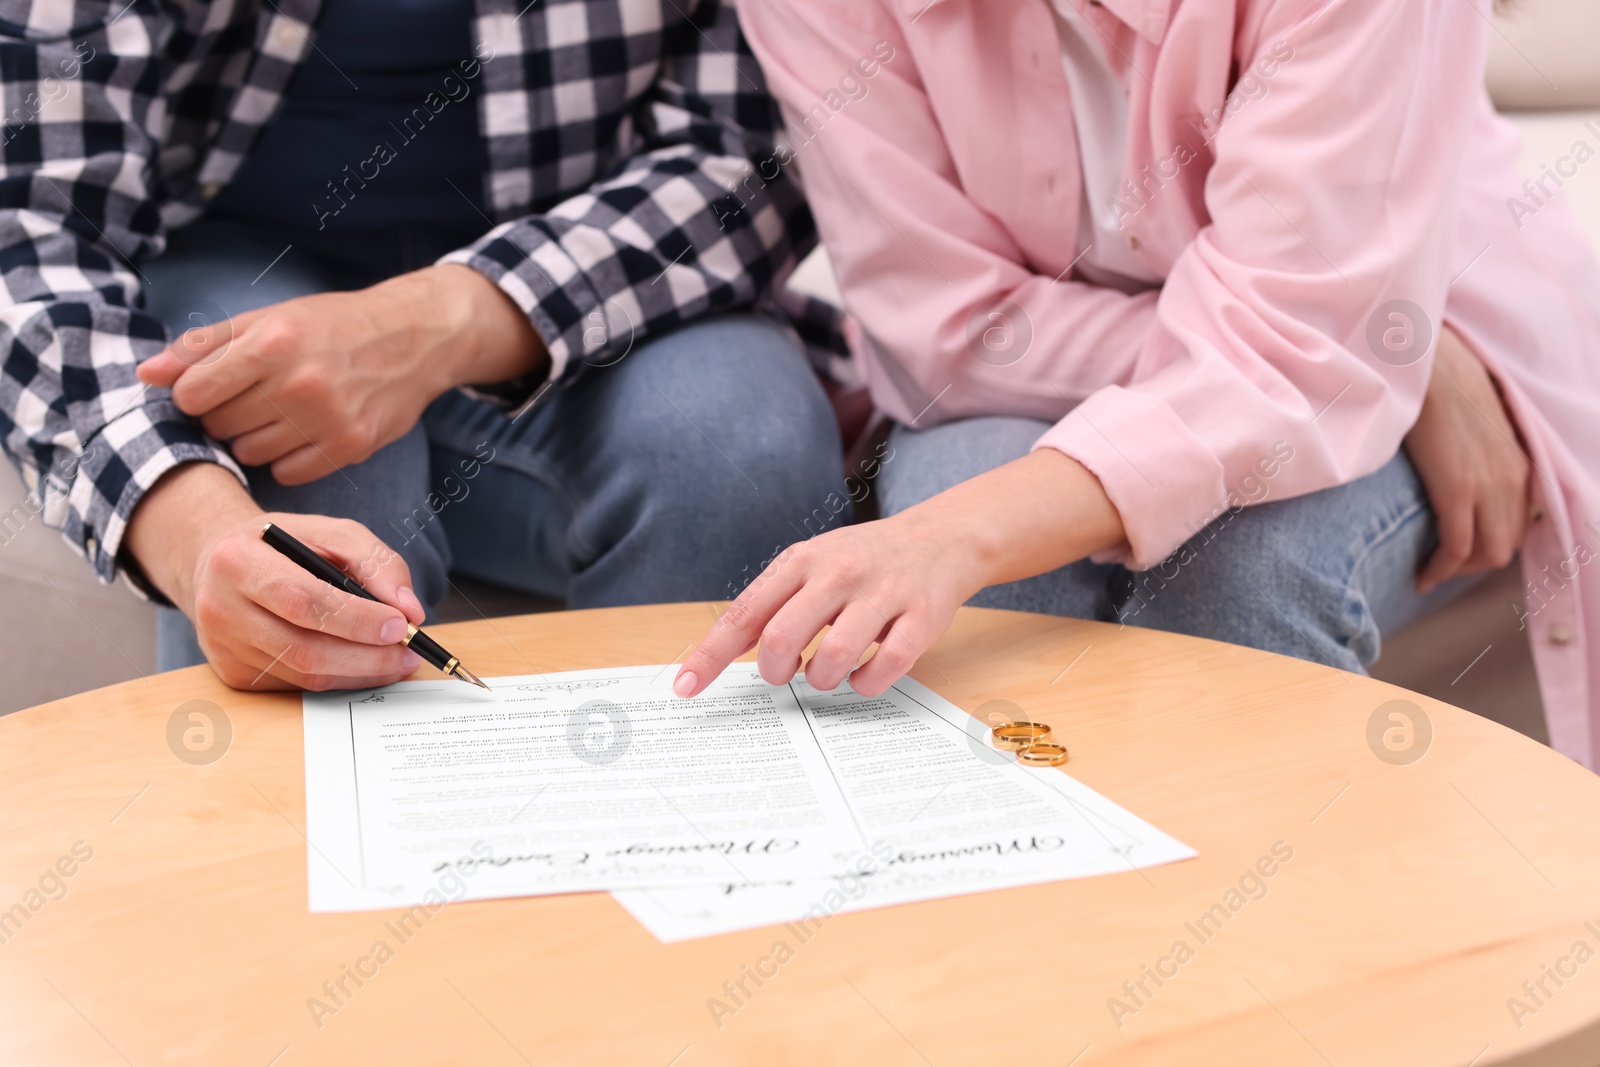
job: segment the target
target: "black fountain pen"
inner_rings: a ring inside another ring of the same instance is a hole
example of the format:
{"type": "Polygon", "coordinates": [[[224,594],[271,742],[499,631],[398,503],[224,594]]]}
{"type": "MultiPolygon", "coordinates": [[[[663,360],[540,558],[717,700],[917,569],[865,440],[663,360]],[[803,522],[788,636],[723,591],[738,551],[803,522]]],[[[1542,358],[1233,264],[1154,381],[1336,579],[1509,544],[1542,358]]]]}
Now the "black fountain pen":
{"type": "MultiPolygon", "coordinates": [[[[361,584],[275,524],[269,523],[262,528],[261,537],[267,544],[316,577],[352,595],[378,602],[361,584]]],[[[401,642],[429,663],[445,673],[488,690],[488,686],[460,663],[458,659],[418,628],[408,623],[407,637],[401,642]]]]}

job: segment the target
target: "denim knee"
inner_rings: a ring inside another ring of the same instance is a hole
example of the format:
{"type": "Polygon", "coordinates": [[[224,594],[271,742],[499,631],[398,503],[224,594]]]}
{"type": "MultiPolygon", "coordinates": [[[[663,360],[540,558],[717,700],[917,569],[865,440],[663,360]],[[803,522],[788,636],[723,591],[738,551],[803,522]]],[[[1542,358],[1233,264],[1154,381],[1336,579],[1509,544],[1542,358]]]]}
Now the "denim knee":
{"type": "Polygon", "coordinates": [[[1226,511],[1162,563],[1143,572],[1129,572],[1112,589],[1122,622],[1221,640],[1324,663],[1358,673],[1378,657],[1385,606],[1411,587],[1411,579],[1432,541],[1432,522],[1425,495],[1406,457],[1402,453],[1373,475],[1313,494],[1226,511]]]}
{"type": "Polygon", "coordinates": [[[638,355],[631,377],[623,383],[620,398],[636,412],[654,406],[659,418],[631,418],[610,428],[640,460],[667,465],[694,454],[709,461],[697,485],[679,486],[691,496],[717,496],[724,487],[741,500],[748,494],[777,496],[838,481],[840,447],[837,425],[824,391],[804,355],[784,328],[757,316],[729,316],[684,329],[658,341],[638,355]]]}
{"type": "Polygon", "coordinates": [[[591,369],[560,414],[562,421],[583,420],[590,455],[556,459],[576,504],[572,538],[577,567],[573,596],[603,604],[642,594],[660,600],[728,597],[784,546],[851,521],[851,499],[844,481],[838,428],[831,405],[805,355],[786,330],[755,315],[732,315],[693,324],[644,345],[615,367],[591,369]]]}

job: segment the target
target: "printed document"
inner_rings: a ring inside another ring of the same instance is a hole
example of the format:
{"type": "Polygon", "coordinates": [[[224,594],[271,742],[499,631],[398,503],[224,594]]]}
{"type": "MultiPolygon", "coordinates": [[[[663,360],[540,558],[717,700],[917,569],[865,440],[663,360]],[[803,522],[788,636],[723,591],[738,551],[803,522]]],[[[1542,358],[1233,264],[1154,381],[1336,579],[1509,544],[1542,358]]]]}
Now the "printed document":
{"type": "Polygon", "coordinates": [[[672,667],[653,666],[491,679],[492,693],[451,680],[401,683],[378,690],[304,695],[310,900],[312,911],[356,910],[426,902],[430,890],[448,899],[471,899],[619,888],[762,880],[804,872],[827,874],[860,836],[791,687],[769,687],[752,669],[735,667],[695,700],[683,701],[670,693],[672,667]]]}
{"type": "Polygon", "coordinates": [[[377,690],[304,695],[310,910],[334,911],[606,889],[661,940],[670,941],[911,901],[1141,868],[1190,857],[1196,853],[1054,768],[1023,767],[988,743],[988,726],[909,678],[878,698],[763,682],[753,664],[735,664],[706,692],[687,702],[670,694],[674,664],[492,679],[493,693],[445,680],[403,683],[377,690]]]}
{"type": "Polygon", "coordinates": [[[802,706],[818,723],[817,737],[870,847],[841,863],[832,878],[800,878],[757,885],[728,881],[720,885],[616,891],[614,897],[660,940],[669,942],[768,925],[796,923],[801,937],[833,914],[1030,884],[1130,871],[1193,857],[1197,853],[1053,767],[1024,767],[988,743],[989,726],[907,677],[879,698],[865,699],[844,688],[828,694],[794,682],[802,706]]]}

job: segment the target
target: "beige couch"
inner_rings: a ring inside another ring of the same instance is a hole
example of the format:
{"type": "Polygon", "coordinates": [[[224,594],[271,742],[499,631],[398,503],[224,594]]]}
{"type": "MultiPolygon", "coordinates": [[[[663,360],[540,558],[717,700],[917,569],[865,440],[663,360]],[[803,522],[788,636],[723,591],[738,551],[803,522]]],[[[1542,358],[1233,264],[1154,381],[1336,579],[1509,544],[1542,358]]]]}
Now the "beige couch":
{"type": "MultiPolygon", "coordinates": [[[[23,488],[8,464],[0,465],[0,646],[27,671],[14,671],[0,696],[0,713],[91,688],[147,674],[154,669],[153,609],[121,586],[103,587],[54,533],[12,506],[23,501],[23,488]]],[[[1511,606],[1517,600],[1518,578],[1508,571],[1461,601],[1388,641],[1377,675],[1493,717],[1543,738],[1543,723],[1526,642],[1517,631],[1511,606]]],[[[1506,108],[1538,109],[1515,116],[1526,134],[1524,169],[1536,174],[1540,165],[1567,153],[1575,139],[1587,136],[1582,122],[1600,115],[1600,65],[1593,57],[1594,42],[1600,41],[1600,5],[1593,0],[1520,0],[1494,37],[1490,78],[1497,100],[1506,108]]],[[[452,598],[441,613],[450,618],[470,618],[550,607],[475,586],[452,598]]],[[[1600,174],[1586,170],[1564,191],[1600,245],[1600,174]]],[[[833,289],[824,257],[816,256],[802,268],[796,284],[825,294],[833,289]]]]}

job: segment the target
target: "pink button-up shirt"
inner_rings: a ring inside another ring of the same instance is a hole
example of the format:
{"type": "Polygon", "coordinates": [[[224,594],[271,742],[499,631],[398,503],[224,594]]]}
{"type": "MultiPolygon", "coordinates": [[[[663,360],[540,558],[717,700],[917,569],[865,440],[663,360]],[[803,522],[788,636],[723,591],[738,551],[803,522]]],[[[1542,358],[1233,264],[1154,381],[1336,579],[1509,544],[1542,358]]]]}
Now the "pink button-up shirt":
{"type": "Polygon", "coordinates": [[[1134,294],[1075,281],[1072,266],[1092,236],[1079,233],[1082,169],[1049,0],[743,0],[742,23],[788,115],[793,143],[774,164],[800,167],[860,342],[861,361],[878,407],[919,428],[972,415],[1011,414],[1055,422],[1041,439],[1094,471],[1123,516],[1128,543],[1100,557],[1151,567],[1231,504],[1314,492],[1370,474],[1393,456],[1421,408],[1440,322],[1457,329],[1500,380],[1534,466],[1539,510],[1522,556],[1529,601],[1519,616],[1532,638],[1553,746],[1590,767],[1600,766],[1600,563],[1600,330],[1600,268],[1552,185],[1526,187],[1516,169],[1516,136],[1494,114],[1482,85],[1490,0],[1077,0],[1131,93],[1123,195],[1115,206],[1129,247],[1164,283],[1134,294]]]}

